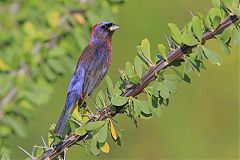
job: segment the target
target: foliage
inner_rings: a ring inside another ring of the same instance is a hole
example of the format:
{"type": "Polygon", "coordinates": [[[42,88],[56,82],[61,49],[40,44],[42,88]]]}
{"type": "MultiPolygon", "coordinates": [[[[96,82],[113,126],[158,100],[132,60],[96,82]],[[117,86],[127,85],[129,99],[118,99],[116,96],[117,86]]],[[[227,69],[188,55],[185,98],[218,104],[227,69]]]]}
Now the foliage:
{"type": "Polygon", "coordinates": [[[0,55],[0,132],[0,154],[9,153],[7,146],[7,139],[13,134],[23,138],[27,135],[23,125],[29,119],[36,106],[38,106],[47,102],[52,92],[51,83],[55,82],[59,77],[68,71],[73,71],[74,67],[75,61],[81,51],[88,41],[91,27],[96,23],[107,18],[109,21],[113,15],[118,9],[116,5],[122,1],[103,0],[97,1],[88,0],[72,1],[63,0],[57,1],[33,1],[29,0],[19,1],[17,0],[11,1],[4,0],[0,2],[0,44],[1,48],[0,55]]]}

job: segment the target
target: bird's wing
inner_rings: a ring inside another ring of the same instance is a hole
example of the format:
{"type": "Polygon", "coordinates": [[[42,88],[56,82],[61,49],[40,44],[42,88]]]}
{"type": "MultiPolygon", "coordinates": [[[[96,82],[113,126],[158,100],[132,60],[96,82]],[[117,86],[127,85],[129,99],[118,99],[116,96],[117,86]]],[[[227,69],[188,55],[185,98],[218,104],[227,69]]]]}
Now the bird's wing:
{"type": "Polygon", "coordinates": [[[109,66],[107,62],[108,60],[107,54],[103,52],[108,52],[108,50],[100,48],[98,48],[88,54],[88,59],[83,62],[85,69],[85,74],[83,88],[84,95],[88,95],[92,93],[92,91],[96,88],[103,78],[107,71],[108,67],[109,66]]]}
{"type": "Polygon", "coordinates": [[[84,80],[85,74],[85,69],[84,64],[78,63],[78,64],[74,73],[71,79],[70,84],[68,89],[68,93],[72,92],[76,92],[80,95],[82,92],[84,80]]]}
{"type": "Polygon", "coordinates": [[[101,77],[103,77],[103,74],[104,76],[107,69],[105,65],[103,60],[101,59],[95,59],[88,63],[86,70],[86,75],[85,75],[83,87],[84,95],[89,95],[97,86],[100,82],[101,77]]]}

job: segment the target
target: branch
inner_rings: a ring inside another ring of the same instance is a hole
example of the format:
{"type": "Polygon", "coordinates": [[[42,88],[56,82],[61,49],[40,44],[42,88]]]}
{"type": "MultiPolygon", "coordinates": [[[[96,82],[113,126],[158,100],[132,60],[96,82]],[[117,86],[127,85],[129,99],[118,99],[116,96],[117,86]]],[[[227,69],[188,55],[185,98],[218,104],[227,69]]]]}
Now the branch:
{"type": "MultiPolygon", "coordinates": [[[[149,69],[144,75],[141,79],[141,83],[140,84],[136,84],[126,90],[122,95],[122,96],[131,97],[129,96],[134,97],[141,93],[143,90],[145,88],[153,81],[157,78],[155,73],[159,73],[162,70],[168,67],[173,62],[182,58],[186,52],[193,49],[194,48],[198,45],[192,46],[183,45],[183,46],[177,48],[170,51],[167,56],[168,61],[164,60],[159,61],[156,65],[149,68],[149,69]]],[[[90,132],[89,132],[82,136],[78,136],[78,135],[74,133],[71,133],[68,137],[61,141],[50,149],[44,152],[42,156],[41,155],[40,160],[45,160],[52,159],[58,157],[62,153],[73,145],[80,141],[86,140],[87,139],[91,136],[90,132]]],[[[217,35],[221,33],[228,27],[239,20],[237,16],[235,15],[228,15],[220,24],[215,31],[208,31],[203,34],[202,42],[200,43],[204,44],[208,40],[213,38],[217,35]]],[[[91,118],[88,122],[103,120],[107,118],[109,114],[111,109],[114,106],[110,105],[103,110],[98,114],[101,115],[97,118],[91,118]]],[[[117,107],[115,112],[110,115],[112,117],[118,114],[123,112],[124,106],[119,106],[121,107],[117,107]]]]}

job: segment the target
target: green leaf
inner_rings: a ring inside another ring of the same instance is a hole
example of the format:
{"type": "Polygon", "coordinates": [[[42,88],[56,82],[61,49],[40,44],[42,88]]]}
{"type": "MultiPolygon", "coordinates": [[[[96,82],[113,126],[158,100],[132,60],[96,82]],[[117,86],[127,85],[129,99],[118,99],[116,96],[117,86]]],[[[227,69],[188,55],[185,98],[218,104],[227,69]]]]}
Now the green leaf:
{"type": "Polygon", "coordinates": [[[84,128],[88,131],[91,131],[99,128],[106,124],[106,121],[97,121],[95,122],[91,122],[87,124],[86,124],[84,128]]]}
{"type": "Polygon", "coordinates": [[[151,114],[149,106],[146,104],[141,107],[141,112],[142,112],[146,114],[151,114]]]}
{"type": "Polygon", "coordinates": [[[133,76],[134,74],[134,69],[133,65],[129,62],[126,62],[125,65],[125,74],[129,77],[133,76]]]}
{"type": "Polygon", "coordinates": [[[211,8],[208,13],[205,22],[208,28],[211,28],[216,29],[219,25],[221,21],[221,12],[219,8],[211,8]]]}
{"type": "Polygon", "coordinates": [[[233,41],[235,45],[240,45],[240,29],[239,31],[236,29],[234,29],[233,37],[233,41]]]}
{"type": "Polygon", "coordinates": [[[84,127],[80,127],[76,129],[75,133],[80,136],[82,136],[86,134],[87,132],[85,128],[84,127]]]}
{"type": "Polygon", "coordinates": [[[142,39],[141,45],[141,49],[145,57],[151,62],[151,56],[150,53],[151,55],[150,48],[150,44],[148,40],[149,39],[144,39],[143,41],[142,39]]]}
{"type": "Polygon", "coordinates": [[[158,44],[158,49],[161,54],[162,58],[166,60],[167,60],[167,58],[166,47],[162,44],[158,44]]]}
{"type": "Polygon", "coordinates": [[[113,95],[120,95],[122,93],[121,89],[120,89],[122,85],[124,85],[122,81],[118,81],[115,86],[114,89],[113,95]]]}
{"type": "Polygon", "coordinates": [[[221,22],[221,18],[217,16],[213,19],[212,25],[215,30],[218,26],[219,26],[221,22]]]}
{"type": "MultiPolygon", "coordinates": [[[[232,10],[233,1],[234,2],[236,0],[222,0],[222,2],[226,5],[228,9],[232,10]]],[[[237,1],[238,1],[239,0],[237,0],[237,1]]]]}
{"type": "Polygon", "coordinates": [[[214,64],[218,64],[216,65],[220,66],[222,62],[222,58],[217,54],[214,52],[210,50],[209,50],[203,46],[202,46],[204,53],[210,62],[210,63],[214,64]]]}
{"type": "Polygon", "coordinates": [[[198,61],[194,58],[190,58],[190,60],[192,68],[199,77],[200,75],[200,68],[198,67],[202,67],[202,64],[200,62],[202,61],[198,61]]]}
{"type": "Polygon", "coordinates": [[[194,35],[191,33],[187,33],[186,31],[184,32],[183,33],[181,37],[182,40],[184,44],[188,45],[189,46],[194,46],[198,44],[199,43],[197,39],[195,39],[194,35]]]}
{"type": "Polygon", "coordinates": [[[136,99],[133,99],[134,109],[134,110],[137,115],[140,115],[143,107],[147,105],[145,101],[140,100],[136,99]]]}
{"type": "Polygon", "coordinates": [[[184,68],[184,73],[188,74],[189,73],[192,71],[192,65],[190,60],[188,59],[190,58],[186,58],[184,68]]]}
{"type": "Polygon", "coordinates": [[[127,103],[127,102],[129,98],[129,97],[118,96],[114,96],[111,100],[112,104],[116,106],[121,106],[127,103]]]}
{"type": "Polygon", "coordinates": [[[52,124],[50,127],[48,134],[48,145],[51,146],[52,146],[52,145],[55,140],[54,131],[56,124],[52,124]]]}
{"type": "Polygon", "coordinates": [[[107,105],[105,103],[105,93],[103,91],[99,91],[97,95],[96,102],[99,108],[104,108],[105,106],[103,105],[107,105]]]}
{"type": "Polygon", "coordinates": [[[191,81],[190,77],[186,74],[183,75],[183,80],[188,83],[191,83],[191,81]]]}
{"type": "Polygon", "coordinates": [[[212,0],[213,6],[216,7],[220,8],[221,7],[221,3],[220,0],[212,0]]]}
{"type": "Polygon", "coordinates": [[[160,117],[161,112],[160,108],[159,99],[157,97],[148,95],[148,102],[150,107],[151,113],[157,116],[158,117],[160,117]]]}
{"type": "Polygon", "coordinates": [[[108,124],[106,123],[99,131],[96,136],[98,142],[103,143],[105,142],[107,138],[108,124]]]}
{"type": "Polygon", "coordinates": [[[164,75],[164,77],[166,80],[173,81],[175,83],[182,81],[181,80],[181,78],[179,76],[175,75],[164,75]]]}
{"type": "Polygon", "coordinates": [[[111,95],[112,95],[114,90],[113,85],[113,83],[110,77],[108,76],[106,76],[106,79],[105,79],[108,86],[108,90],[110,94],[111,95]]]}
{"type": "Polygon", "coordinates": [[[195,16],[194,16],[192,20],[192,24],[193,30],[194,33],[200,42],[202,41],[203,32],[204,30],[203,26],[203,22],[201,21],[199,17],[195,16]]]}
{"type": "Polygon", "coordinates": [[[122,130],[119,124],[120,123],[115,122],[114,125],[115,126],[118,137],[122,138],[123,136],[123,128],[122,130]]]}
{"type": "Polygon", "coordinates": [[[231,38],[233,31],[233,26],[230,26],[227,28],[219,35],[216,37],[225,43],[228,43],[231,38]]]}
{"type": "MultiPolygon", "coordinates": [[[[240,16],[240,7],[238,6],[239,7],[235,6],[234,5],[233,10],[234,14],[238,16],[239,18],[240,16]]],[[[239,4],[238,3],[238,5],[239,5],[239,4]]]]}
{"type": "Polygon", "coordinates": [[[175,93],[176,91],[176,87],[175,83],[167,79],[165,79],[162,83],[168,88],[171,93],[175,93]]]}
{"type": "Polygon", "coordinates": [[[159,88],[161,97],[165,99],[169,98],[170,94],[169,95],[169,90],[166,85],[162,84],[164,83],[159,83],[159,88]]]}
{"type": "Polygon", "coordinates": [[[139,77],[141,77],[142,76],[143,68],[142,60],[137,56],[136,56],[134,60],[134,67],[136,72],[139,77]]]}
{"type": "Polygon", "coordinates": [[[96,156],[99,155],[100,151],[98,147],[97,146],[97,140],[96,136],[93,136],[91,143],[91,145],[90,150],[92,154],[96,156]]]}
{"type": "Polygon", "coordinates": [[[173,68],[173,69],[177,76],[179,76],[179,78],[180,78],[186,82],[189,83],[191,83],[191,79],[184,73],[176,68],[173,68]]]}
{"type": "Polygon", "coordinates": [[[226,54],[229,55],[230,53],[229,45],[228,47],[222,40],[218,39],[220,49],[226,54]]]}
{"type": "Polygon", "coordinates": [[[155,80],[152,88],[153,88],[152,91],[153,89],[153,94],[155,97],[159,97],[159,83],[156,79],[156,82],[155,80]]]}
{"type": "Polygon", "coordinates": [[[140,80],[141,80],[139,76],[137,75],[133,75],[135,76],[131,76],[129,79],[129,83],[130,82],[134,84],[140,84],[140,80]]]}
{"type": "Polygon", "coordinates": [[[170,30],[171,35],[172,37],[175,41],[176,42],[179,44],[181,44],[182,43],[181,38],[181,33],[176,24],[172,23],[169,23],[168,26],[170,30]]]}

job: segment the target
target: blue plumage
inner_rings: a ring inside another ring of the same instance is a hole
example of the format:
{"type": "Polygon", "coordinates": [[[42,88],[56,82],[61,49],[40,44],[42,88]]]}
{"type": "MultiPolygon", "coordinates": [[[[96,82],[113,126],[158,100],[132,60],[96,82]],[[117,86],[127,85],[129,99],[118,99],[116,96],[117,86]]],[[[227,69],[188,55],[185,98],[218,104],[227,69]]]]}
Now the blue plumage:
{"type": "Polygon", "coordinates": [[[83,102],[87,96],[91,95],[94,90],[99,84],[102,80],[106,73],[109,67],[111,60],[112,51],[111,40],[113,34],[115,30],[119,28],[118,26],[112,23],[108,22],[104,22],[97,24],[93,27],[91,35],[91,40],[82,53],[79,59],[74,73],[71,79],[65,104],[64,108],[56,125],[55,130],[55,134],[62,135],[68,117],[75,104],[78,102],[78,104],[83,104],[83,102]]]}

